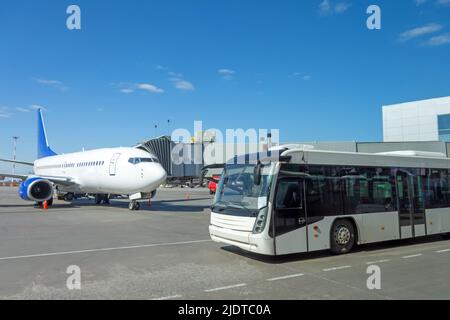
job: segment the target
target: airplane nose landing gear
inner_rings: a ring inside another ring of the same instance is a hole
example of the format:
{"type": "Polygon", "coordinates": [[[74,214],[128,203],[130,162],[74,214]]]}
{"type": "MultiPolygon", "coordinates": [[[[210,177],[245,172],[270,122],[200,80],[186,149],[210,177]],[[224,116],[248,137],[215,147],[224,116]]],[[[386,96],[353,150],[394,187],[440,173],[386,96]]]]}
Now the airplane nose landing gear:
{"type": "Polygon", "coordinates": [[[140,206],[139,202],[135,201],[137,200],[132,200],[131,202],[130,200],[129,207],[128,205],[129,209],[129,210],[134,211],[135,211],[139,210],[140,206]]]}

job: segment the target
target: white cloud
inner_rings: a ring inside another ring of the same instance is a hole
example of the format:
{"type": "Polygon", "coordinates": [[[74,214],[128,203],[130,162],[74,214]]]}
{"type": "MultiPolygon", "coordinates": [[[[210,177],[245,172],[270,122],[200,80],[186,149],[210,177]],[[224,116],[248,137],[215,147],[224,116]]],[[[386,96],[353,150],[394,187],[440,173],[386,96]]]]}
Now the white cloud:
{"type": "Polygon", "coordinates": [[[172,77],[178,78],[182,78],[183,76],[183,74],[170,71],[169,73],[168,71],[168,75],[172,77]]]}
{"type": "Polygon", "coordinates": [[[165,91],[164,90],[152,84],[146,83],[130,83],[122,82],[117,84],[113,84],[114,86],[118,86],[119,87],[119,91],[124,94],[130,94],[137,91],[137,90],[141,90],[152,93],[162,93],[165,91]]]}
{"type": "Polygon", "coordinates": [[[334,6],[331,0],[323,0],[319,5],[319,13],[322,15],[330,15],[334,13],[337,14],[341,14],[345,12],[350,8],[352,4],[347,2],[337,2],[334,6]]]}
{"type": "Polygon", "coordinates": [[[151,93],[163,93],[164,91],[163,89],[159,88],[154,85],[146,83],[142,83],[137,85],[137,88],[151,93]]]}
{"type": "Polygon", "coordinates": [[[46,86],[52,87],[62,91],[66,91],[68,89],[61,81],[57,80],[51,80],[39,78],[34,78],[35,81],[40,84],[46,86]]]}
{"type": "Polygon", "coordinates": [[[450,5],[450,0],[437,0],[437,4],[440,5],[450,5]]]}
{"type": "Polygon", "coordinates": [[[44,111],[48,111],[46,107],[39,105],[34,104],[32,105],[31,106],[30,104],[29,109],[33,110],[37,110],[40,109],[44,111]]]}
{"type": "Polygon", "coordinates": [[[351,6],[351,5],[352,4],[348,3],[340,2],[342,3],[337,3],[334,8],[336,13],[339,14],[346,12],[351,6]]]}
{"type": "Polygon", "coordinates": [[[28,113],[32,111],[40,109],[44,111],[48,111],[46,107],[39,105],[34,104],[27,107],[19,107],[15,108],[16,111],[24,113],[28,113]]]}
{"type": "Polygon", "coordinates": [[[1,106],[0,109],[0,118],[9,118],[11,117],[11,113],[9,112],[9,108],[4,106],[1,106]]]}
{"type": "Polygon", "coordinates": [[[312,76],[308,74],[303,74],[299,72],[295,72],[290,76],[294,78],[299,78],[303,80],[304,81],[310,81],[312,78],[312,76]]]}
{"type": "Polygon", "coordinates": [[[195,90],[195,89],[194,85],[190,82],[179,78],[172,78],[170,79],[174,84],[175,88],[179,89],[180,90],[191,91],[195,90]]]}
{"type": "Polygon", "coordinates": [[[30,108],[17,107],[16,110],[20,112],[25,112],[27,113],[31,111],[30,108]]]}
{"type": "Polygon", "coordinates": [[[130,88],[123,88],[119,90],[121,91],[120,92],[127,94],[134,92],[134,90],[130,88]]]}
{"type": "Polygon", "coordinates": [[[429,39],[426,43],[426,45],[433,46],[439,46],[443,45],[450,44],[450,34],[442,34],[444,35],[435,36],[429,39]]]}
{"type": "Polygon", "coordinates": [[[442,29],[442,25],[434,23],[433,24],[429,24],[424,26],[412,29],[401,33],[399,37],[400,41],[405,42],[417,37],[437,32],[441,30],[442,29]]]}
{"type": "Polygon", "coordinates": [[[218,74],[222,76],[223,79],[228,80],[232,80],[234,75],[236,72],[233,70],[229,69],[225,69],[223,68],[218,70],[218,74]]]}
{"type": "Polygon", "coordinates": [[[331,13],[331,4],[329,0],[323,0],[319,5],[319,12],[323,15],[325,15],[331,13]]]}
{"type": "Polygon", "coordinates": [[[156,65],[155,68],[157,70],[164,71],[168,69],[167,67],[160,65],[156,65]]]}
{"type": "MultiPolygon", "coordinates": [[[[436,5],[441,6],[445,6],[450,5],[450,0],[436,0],[436,5]]],[[[416,5],[419,6],[420,6],[428,2],[428,0],[415,0],[416,5]]]]}

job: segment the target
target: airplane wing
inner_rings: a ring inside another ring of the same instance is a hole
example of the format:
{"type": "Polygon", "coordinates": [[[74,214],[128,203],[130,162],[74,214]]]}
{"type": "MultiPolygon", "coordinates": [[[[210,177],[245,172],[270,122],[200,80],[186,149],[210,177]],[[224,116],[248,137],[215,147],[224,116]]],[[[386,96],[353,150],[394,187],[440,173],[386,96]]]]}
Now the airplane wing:
{"type": "Polygon", "coordinates": [[[48,180],[56,185],[69,186],[76,186],[77,184],[73,179],[69,177],[65,177],[47,176],[39,175],[39,176],[31,174],[27,175],[14,174],[6,173],[0,173],[0,179],[11,178],[20,179],[23,181],[27,179],[28,178],[37,177],[48,180]]]}
{"type": "Polygon", "coordinates": [[[50,181],[57,185],[68,186],[76,186],[77,184],[72,178],[68,177],[63,177],[49,176],[45,176],[39,175],[38,177],[49,180],[50,181]]]}
{"type": "Polygon", "coordinates": [[[34,164],[35,163],[29,162],[21,161],[6,159],[0,159],[0,161],[5,162],[19,164],[33,166],[34,164]]]}

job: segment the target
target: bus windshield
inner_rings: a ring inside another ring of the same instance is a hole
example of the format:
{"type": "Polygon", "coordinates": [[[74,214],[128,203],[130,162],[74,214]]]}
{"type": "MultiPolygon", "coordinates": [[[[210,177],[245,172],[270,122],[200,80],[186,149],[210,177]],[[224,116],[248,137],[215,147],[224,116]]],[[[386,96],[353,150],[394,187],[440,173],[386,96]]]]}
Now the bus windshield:
{"type": "Polygon", "coordinates": [[[234,164],[225,166],[216,194],[213,210],[219,213],[224,214],[246,216],[256,216],[259,210],[267,205],[267,197],[269,193],[271,181],[272,181],[270,173],[272,165],[268,164],[263,166],[261,172],[261,182],[258,186],[254,184],[254,164],[234,164]]]}

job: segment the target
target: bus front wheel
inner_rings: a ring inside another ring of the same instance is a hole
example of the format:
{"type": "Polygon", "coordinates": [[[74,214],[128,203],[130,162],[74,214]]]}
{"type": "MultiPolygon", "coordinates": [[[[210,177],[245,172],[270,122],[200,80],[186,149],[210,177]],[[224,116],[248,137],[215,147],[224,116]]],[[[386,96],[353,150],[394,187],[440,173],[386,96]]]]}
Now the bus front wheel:
{"type": "Polygon", "coordinates": [[[354,245],[355,241],[355,229],[352,222],[346,219],[343,219],[335,221],[331,230],[330,241],[330,249],[333,254],[344,254],[350,252],[354,245]]]}

